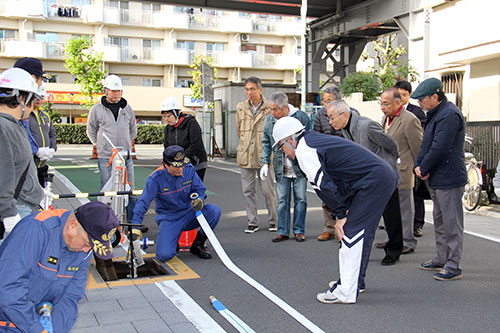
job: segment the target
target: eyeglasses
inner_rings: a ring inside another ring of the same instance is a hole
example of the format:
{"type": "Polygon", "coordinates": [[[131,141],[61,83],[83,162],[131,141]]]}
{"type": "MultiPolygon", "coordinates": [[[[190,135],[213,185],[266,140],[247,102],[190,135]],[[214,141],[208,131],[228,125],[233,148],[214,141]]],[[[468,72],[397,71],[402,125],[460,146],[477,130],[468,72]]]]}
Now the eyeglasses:
{"type": "Polygon", "coordinates": [[[378,104],[381,105],[383,107],[387,107],[393,104],[393,102],[391,103],[382,103],[379,99],[378,104]]]}
{"type": "Polygon", "coordinates": [[[331,117],[329,116],[328,115],[329,122],[331,122],[335,120],[335,118],[336,118],[344,114],[344,112],[340,113],[331,117]]]}
{"type": "Polygon", "coordinates": [[[245,88],[245,91],[248,92],[254,92],[258,89],[253,87],[252,87],[250,88],[245,88]]]}

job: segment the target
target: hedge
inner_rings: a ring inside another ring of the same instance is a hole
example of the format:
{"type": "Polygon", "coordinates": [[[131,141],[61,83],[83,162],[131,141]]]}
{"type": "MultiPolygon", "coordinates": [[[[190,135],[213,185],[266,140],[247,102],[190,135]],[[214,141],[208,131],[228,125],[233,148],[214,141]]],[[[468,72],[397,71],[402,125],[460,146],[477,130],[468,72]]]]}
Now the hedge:
{"type": "MultiPolygon", "coordinates": [[[[86,124],[54,124],[58,143],[69,144],[89,144],[91,143],[86,133],[86,124]]],[[[138,125],[138,133],[134,143],[138,144],[163,144],[164,130],[165,125],[138,125]]]]}

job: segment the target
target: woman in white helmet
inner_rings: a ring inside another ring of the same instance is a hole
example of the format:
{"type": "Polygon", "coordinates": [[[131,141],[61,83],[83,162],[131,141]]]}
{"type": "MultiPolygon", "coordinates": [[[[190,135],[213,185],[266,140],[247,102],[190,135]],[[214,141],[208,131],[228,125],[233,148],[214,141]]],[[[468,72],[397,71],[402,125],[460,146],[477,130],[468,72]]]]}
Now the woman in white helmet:
{"type": "Polygon", "coordinates": [[[38,91],[38,86],[30,74],[21,68],[11,68],[3,72],[0,76],[0,143],[0,171],[0,218],[3,222],[0,226],[0,238],[5,238],[20,218],[28,215],[36,208],[43,198],[44,192],[37,179],[37,171],[33,162],[32,153],[26,132],[20,121],[28,118],[34,107],[34,101],[38,91]],[[7,234],[3,235],[3,225],[7,234]]]}
{"type": "Polygon", "coordinates": [[[201,129],[197,121],[193,116],[184,114],[181,110],[181,106],[178,100],[173,97],[168,97],[162,102],[161,109],[162,116],[167,125],[164,134],[164,148],[174,145],[178,145],[184,148],[186,156],[190,159],[191,164],[195,167],[196,172],[203,182],[207,164],[207,155],[203,143],[201,129]]]}

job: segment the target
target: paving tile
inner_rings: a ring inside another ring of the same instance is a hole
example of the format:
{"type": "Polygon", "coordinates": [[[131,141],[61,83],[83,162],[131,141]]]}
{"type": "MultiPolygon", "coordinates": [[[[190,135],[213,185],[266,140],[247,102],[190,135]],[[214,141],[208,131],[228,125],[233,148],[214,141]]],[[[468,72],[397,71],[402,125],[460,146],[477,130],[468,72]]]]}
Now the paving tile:
{"type": "Polygon", "coordinates": [[[117,300],[117,301],[123,310],[136,309],[138,308],[143,309],[147,309],[151,311],[154,311],[153,307],[147,299],[143,297],[135,297],[131,298],[121,298],[117,300]]]}
{"type": "Polygon", "coordinates": [[[95,315],[92,313],[80,313],[79,311],[77,319],[75,323],[74,328],[80,328],[96,326],[98,325],[95,315]]]}
{"type": "Polygon", "coordinates": [[[97,333],[107,333],[111,332],[128,333],[137,333],[137,331],[133,325],[129,322],[121,322],[123,323],[119,323],[111,325],[98,326],[90,328],[78,328],[71,330],[71,333],[90,333],[88,332],[97,333]]]}
{"type": "Polygon", "coordinates": [[[123,309],[118,302],[114,299],[110,300],[106,299],[107,300],[96,301],[92,301],[81,304],[79,304],[79,313],[91,313],[115,311],[118,311],[123,309]]]}
{"type": "Polygon", "coordinates": [[[160,317],[158,313],[149,309],[143,309],[137,308],[130,310],[112,311],[95,313],[97,320],[100,325],[104,325],[118,323],[125,321],[129,322],[151,319],[159,319],[160,317]]]}
{"type": "Polygon", "coordinates": [[[191,322],[187,322],[187,323],[174,324],[170,325],[169,326],[172,332],[179,333],[199,333],[199,331],[191,322]]]}
{"type": "Polygon", "coordinates": [[[142,285],[137,285],[137,287],[140,291],[144,293],[151,292],[161,292],[160,288],[154,284],[144,284],[142,285]]]}
{"type": "Polygon", "coordinates": [[[162,320],[161,319],[158,319],[154,320],[134,321],[133,324],[137,331],[141,333],[168,333],[172,332],[168,325],[162,320]]]}
{"type": "Polygon", "coordinates": [[[168,296],[167,298],[161,291],[149,291],[145,292],[142,292],[142,296],[143,294],[145,298],[151,302],[152,301],[157,301],[168,300],[168,296]]]}
{"type": "Polygon", "coordinates": [[[172,324],[186,323],[190,321],[184,316],[184,314],[177,309],[167,312],[163,312],[159,313],[159,314],[164,321],[170,326],[172,324]]]}
{"type": "Polygon", "coordinates": [[[151,301],[149,302],[154,309],[158,312],[160,313],[163,312],[167,312],[176,310],[178,311],[177,307],[168,299],[164,299],[166,300],[158,301],[151,301]]]}

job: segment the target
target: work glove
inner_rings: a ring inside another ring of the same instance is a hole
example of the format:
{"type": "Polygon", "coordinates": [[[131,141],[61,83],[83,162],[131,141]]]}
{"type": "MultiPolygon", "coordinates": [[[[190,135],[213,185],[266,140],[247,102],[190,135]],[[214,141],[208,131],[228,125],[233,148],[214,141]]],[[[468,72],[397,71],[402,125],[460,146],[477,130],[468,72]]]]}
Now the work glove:
{"type": "Polygon", "coordinates": [[[201,211],[204,206],[204,204],[203,200],[199,197],[195,198],[197,199],[193,199],[191,203],[194,210],[197,211],[201,211]]]}
{"type": "Polygon", "coordinates": [[[41,316],[40,319],[40,323],[43,327],[48,333],[53,333],[53,328],[52,323],[49,316],[41,316]]]}
{"type": "Polygon", "coordinates": [[[46,147],[43,147],[39,148],[36,154],[37,158],[38,156],[40,160],[48,160],[52,159],[53,155],[55,151],[53,148],[46,147]]]}
{"type": "Polygon", "coordinates": [[[15,216],[7,217],[3,219],[3,221],[5,229],[5,233],[7,234],[11,232],[14,227],[21,219],[20,215],[17,213],[15,216]]]}
{"type": "Polygon", "coordinates": [[[52,204],[53,200],[53,193],[48,190],[44,188],[42,188],[44,193],[44,197],[42,199],[40,203],[40,206],[44,209],[48,209],[51,204],[52,204]],[[46,198],[48,198],[49,199],[47,203],[46,202],[46,198]]]}
{"type": "Polygon", "coordinates": [[[268,175],[268,164],[265,164],[261,167],[260,172],[260,177],[263,182],[265,179],[268,175]]]}

